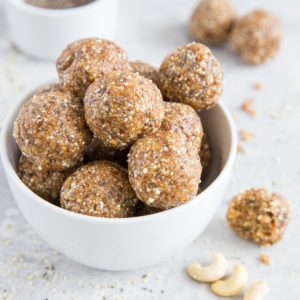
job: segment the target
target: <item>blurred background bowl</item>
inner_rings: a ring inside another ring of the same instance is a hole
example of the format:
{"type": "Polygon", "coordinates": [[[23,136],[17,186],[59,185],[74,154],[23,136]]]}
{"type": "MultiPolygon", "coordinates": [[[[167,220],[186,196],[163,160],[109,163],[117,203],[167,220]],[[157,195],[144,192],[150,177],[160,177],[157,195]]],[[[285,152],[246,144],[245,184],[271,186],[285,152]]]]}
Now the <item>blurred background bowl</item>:
{"type": "Polygon", "coordinates": [[[117,14],[117,0],[96,0],[92,2],[78,7],[63,9],[49,9],[33,6],[24,2],[24,0],[6,0],[5,3],[6,16],[11,39],[17,48],[26,54],[37,58],[49,60],[55,60],[61,52],[67,45],[75,40],[88,37],[101,37],[110,39],[114,36],[117,14]]]}

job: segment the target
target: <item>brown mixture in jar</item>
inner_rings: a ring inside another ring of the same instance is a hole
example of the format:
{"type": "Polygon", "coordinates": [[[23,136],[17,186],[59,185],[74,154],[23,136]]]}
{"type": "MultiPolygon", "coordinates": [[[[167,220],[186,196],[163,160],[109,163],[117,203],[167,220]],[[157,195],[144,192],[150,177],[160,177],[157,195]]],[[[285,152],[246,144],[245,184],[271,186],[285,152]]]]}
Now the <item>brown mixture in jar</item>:
{"type": "Polygon", "coordinates": [[[30,5],[42,8],[51,9],[64,9],[77,7],[85,5],[95,1],[98,1],[96,0],[25,0],[25,3],[30,4],[30,5]]]}

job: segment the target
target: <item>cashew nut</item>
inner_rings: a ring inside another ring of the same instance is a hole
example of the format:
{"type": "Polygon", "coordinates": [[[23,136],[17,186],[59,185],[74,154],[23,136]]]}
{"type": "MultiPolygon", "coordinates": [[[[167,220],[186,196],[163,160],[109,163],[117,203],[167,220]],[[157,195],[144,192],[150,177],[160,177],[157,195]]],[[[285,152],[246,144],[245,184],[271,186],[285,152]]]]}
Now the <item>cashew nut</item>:
{"type": "Polygon", "coordinates": [[[213,282],[220,279],[225,275],[227,267],[227,261],[225,257],[221,254],[216,253],[213,258],[211,264],[207,266],[201,266],[199,263],[195,262],[191,264],[187,267],[187,272],[192,279],[202,282],[213,282]]]}
{"type": "Polygon", "coordinates": [[[233,272],[231,276],[224,280],[219,280],[213,283],[211,286],[212,291],[217,295],[225,297],[234,296],[240,293],[246,284],[248,279],[248,274],[246,269],[244,265],[240,263],[236,263],[234,267],[233,272]]]}
{"type": "Polygon", "coordinates": [[[264,281],[257,281],[253,283],[252,283],[245,291],[243,300],[262,300],[268,292],[269,290],[267,283],[264,281]]]}

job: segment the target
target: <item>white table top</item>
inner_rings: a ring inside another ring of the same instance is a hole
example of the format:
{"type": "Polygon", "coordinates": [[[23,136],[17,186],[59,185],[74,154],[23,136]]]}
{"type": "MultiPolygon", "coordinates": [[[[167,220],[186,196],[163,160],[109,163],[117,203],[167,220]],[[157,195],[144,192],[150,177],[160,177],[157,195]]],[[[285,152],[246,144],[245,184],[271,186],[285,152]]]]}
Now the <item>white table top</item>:
{"type": "MultiPolygon", "coordinates": [[[[241,13],[257,7],[265,7],[281,16],[285,27],[285,37],[282,50],[275,60],[264,65],[255,67],[245,65],[224,47],[213,50],[222,63],[226,82],[223,100],[228,105],[235,117],[238,129],[246,129],[255,135],[253,141],[241,142],[245,152],[238,155],[232,180],[223,204],[207,229],[193,244],[176,256],[155,267],[138,271],[118,273],[98,271],[81,266],[61,256],[39,239],[20,214],[17,209],[4,177],[2,166],[0,164],[0,299],[175,299],[218,299],[209,291],[209,287],[192,281],[187,276],[184,269],[188,262],[195,260],[207,262],[215,251],[219,251],[233,259],[238,259],[245,263],[250,273],[250,280],[263,279],[269,281],[270,293],[266,299],[279,300],[285,299],[294,300],[299,299],[300,261],[300,202],[298,198],[300,193],[300,133],[300,58],[300,3],[296,0],[283,1],[275,0],[234,0],[235,5],[241,13]],[[234,194],[248,187],[266,187],[283,194],[293,205],[293,216],[283,241],[270,248],[262,249],[251,243],[241,240],[227,226],[225,216],[229,201],[234,194]],[[240,110],[241,103],[250,97],[254,97],[257,117],[250,117],[240,110]],[[273,260],[273,264],[269,266],[262,265],[257,258],[262,253],[267,253],[273,260]],[[255,82],[260,82],[265,86],[260,90],[254,90],[255,82]]],[[[154,64],[158,65],[166,53],[179,45],[187,42],[186,23],[196,0],[121,0],[120,5],[120,16],[118,32],[115,41],[127,50],[131,59],[142,59],[154,64]]],[[[2,0],[0,7],[0,121],[9,108],[23,92],[56,76],[54,64],[38,61],[24,56],[12,48],[9,42],[3,18],[2,0]]]]}

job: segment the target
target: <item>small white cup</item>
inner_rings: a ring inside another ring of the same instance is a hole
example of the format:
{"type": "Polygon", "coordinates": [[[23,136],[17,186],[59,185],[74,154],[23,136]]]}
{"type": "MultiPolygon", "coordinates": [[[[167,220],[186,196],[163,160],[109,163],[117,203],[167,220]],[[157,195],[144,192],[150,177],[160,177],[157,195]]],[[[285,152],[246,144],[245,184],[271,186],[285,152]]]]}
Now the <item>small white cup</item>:
{"type": "Polygon", "coordinates": [[[51,60],[55,60],[64,48],[70,43],[81,38],[97,37],[112,39],[115,29],[117,13],[117,0],[96,0],[88,4],[74,8],[62,9],[47,9],[33,6],[24,2],[23,0],[6,0],[5,3],[6,16],[9,30],[12,42],[24,53],[37,58],[51,60]]]}
{"type": "Polygon", "coordinates": [[[212,218],[222,200],[231,176],[237,145],[236,131],[232,117],[224,105],[220,103],[214,108],[201,114],[204,130],[209,136],[213,151],[213,158],[211,170],[205,184],[206,189],[191,201],[181,206],[162,212],[146,216],[118,219],[93,217],[74,213],[52,205],[35,194],[21,181],[16,172],[17,164],[20,153],[12,134],[13,124],[21,105],[26,100],[26,96],[8,116],[3,125],[0,144],[1,155],[6,177],[17,204],[25,218],[39,236],[55,249],[76,262],[92,267],[107,270],[131,270],[156,264],[185,247],[195,239],[206,227],[212,218]]]}

